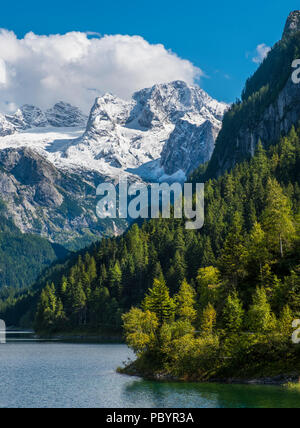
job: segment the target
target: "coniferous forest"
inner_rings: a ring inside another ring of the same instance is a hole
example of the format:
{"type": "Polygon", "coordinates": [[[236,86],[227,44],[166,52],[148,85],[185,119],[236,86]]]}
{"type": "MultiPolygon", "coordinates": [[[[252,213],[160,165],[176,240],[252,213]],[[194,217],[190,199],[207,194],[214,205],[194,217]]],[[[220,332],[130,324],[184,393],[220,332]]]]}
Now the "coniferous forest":
{"type": "Polygon", "coordinates": [[[230,376],[233,370],[237,377],[288,371],[298,365],[300,348],[291,342],[292,321],[300,315],[300,186],[300,131],[293,130],[278,143],[266,150],[259,144],[254,158],[238,165],[230,172],[206,183],[205,199],[206,215],[204,228],[199,231],[186,231],[183,221],[163,219],[149,221],[140,226],[135,225],[122,237],[103,240],[69,260],[63,265],[54,265],[27,294],[10,298],[1,305],[11,323],[19,323],[21,313],[24,320],[33,320],[37,332],[51,334],[63,331],[89,331],[120,332],[123,324],[127,343],[136,351],[139,360],[130,369],[145,372],[162,371],[174,376],[202,379],[214,377],[230,376]]]}
{"type": "Polygon", "coordinates": [[[208,164],[200,166],[190,177],[191,182],[205,182],[205,225],[198,231],[185,230],[185,220],[156,219],[134,224],[123,236],[105,239],[54,264],[42,272],[34,285],[26,292],[1,291],[0,314],[10,325],[33,326],[37,333],[44,335],[79,332],[123,336],[130,348],[135,351],[137,359],[123,370],[128,373],[150,376],[160,375],[175,379],[201,380],[272,376],[284,373],[300,372],[300,346],[292,343],[293,321],[300,317],[300,123],[296,124],[277,141],[259,142],[253,157],[238,155],[232,168],[225,172],[218,170],[218,158],[225,150],[234,152],[234,144],[244,124],[255,126],[262,113],[277,97],[289,78],[291,62],[299,55],[299,32],[289,38],[285,38],[275,46],[258,70],[247,82],[241,100],[234,104],[225,115],[212,160],[208,164]]]}

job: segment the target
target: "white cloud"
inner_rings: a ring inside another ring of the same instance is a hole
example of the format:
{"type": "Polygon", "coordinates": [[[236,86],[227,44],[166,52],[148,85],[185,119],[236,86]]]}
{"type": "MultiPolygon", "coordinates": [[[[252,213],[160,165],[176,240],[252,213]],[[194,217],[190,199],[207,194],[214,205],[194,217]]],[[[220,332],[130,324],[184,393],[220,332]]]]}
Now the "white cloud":
{"type": "Polygon", "coordinates": [[[256,56],[253,58],[252,59],[253,62],[258,64],[262,62],[267,56],[271,49],[271,47],[270,47],[263,43],[263,44],[258,45],[256,48],[256,56]]]}
{"type": "Polygon", "coordinates": [[[130,97],[134,91],[151,86],[156,83],[162,83],[174,80],[183,80],[191,84],[202,75],[202,71],[190,62],[180,58],[160,44],[152,45],[139,36],[108,35],[104,36],[94,33],[71,32],[63,35],[40,36],[30,32],[22,39],[18,39],[13,32],[2,29],[0,33],[0,110],[9,110],[9,106],[30,103],[44,108],[48,107],[61,100],[69,102],[80,107],[86,112],[90,109],[95,97],[107,92],[126,98],[130,97]]]}

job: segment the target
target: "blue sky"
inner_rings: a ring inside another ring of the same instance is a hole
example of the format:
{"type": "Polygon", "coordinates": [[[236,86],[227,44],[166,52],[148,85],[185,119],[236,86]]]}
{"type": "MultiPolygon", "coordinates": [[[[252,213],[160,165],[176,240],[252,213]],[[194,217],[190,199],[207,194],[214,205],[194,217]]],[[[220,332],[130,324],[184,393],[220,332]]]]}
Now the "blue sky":
{"type": "Polygon", "coordinates": [[[235,1],[200,1],[188,0],[184,1],[154,0],[150,2],[141,0],[121,1],[86,0],[82,1],[51,0],[46,2],[27,0],[28,1],[1,2],[1,27],[14,31],[21,39],[27,32],[32,31],[37,34],[63,34],[70,31],[93,31],[102,34],[118,34],[139,35],[152,44],[160,43],[181,57],[190,61],[205,72],[206,77],[201,79],[201,86],[210,94],[220,100],[230,102],[240,95],[245,79],[254,72],[257,66],[253,61],[256,47],[262,43],[271,46],[280,38],[287,15],[293,10],[299,9],[299,1],[268,0],[247,2],[235,1]]]}

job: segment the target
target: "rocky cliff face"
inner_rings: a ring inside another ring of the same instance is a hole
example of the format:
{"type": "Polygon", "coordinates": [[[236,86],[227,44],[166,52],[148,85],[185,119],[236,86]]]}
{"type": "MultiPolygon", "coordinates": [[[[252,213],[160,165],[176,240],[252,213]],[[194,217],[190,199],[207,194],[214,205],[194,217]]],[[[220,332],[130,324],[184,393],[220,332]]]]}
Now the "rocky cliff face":
{"type": "Polygon", "coordinates": [[[174,131],[171,134],[163,149],[161,157],[161,164],[166,174],[171,175],[175,173],[179,170],[182,170],[186,176],[193,172],[199,165],[209,161],[213,152],[216,138],[219,132],[220,126],[214,125],[207,119],[203,124],[199,125],[191,123],[185,120],[179,120],[176,124],[174,131]]]}
{"type": "MultiPolygon", "coordinates": [[[[0,191],[1,199],[5,204],[5,209],[2,213],[8,218],[13,220],[15,224],[21,232],[38,234],[46,238],[51,242],[55,242],[69,248],[78,248],[100,238],[103,234],[111,232],[113,234],[118,227],[112,222],[100,222],[96,216],[95,208],[96,204],[96,186],[104,179],[99,175],[86,174],[76,175],[60,171],[52,164],[39,154],[28,148],[17,149],[9,148],[0,151],[0,191]]],[[[118,232],[122,231],[122,226],[118,232]]]]}
{"type": "Polygon", "coordinates": [[[30,105],[25,105],[18,109],[14,115],[8,116],[7,114],[6,118],[15,126],[16,130],[25,130],[34,127],[44,127],[48,125],[47,119],[45,115],[41,109],[37,107],[30,105]]]}
{"type": "Polygon", "coordinates": [[[264,144],[276,143],[284,135],[288,133],[293,125],[297,126],[300,119],[300,85],[293,83],[292,78],[293,69],[292,62],[298,55],[300,40],[300,10],[290,14],[285,27],[283,40],[277,43],[254,75],[247,81],[247,96],[240,105],[236,105],[229,116],[224,118],[223,127],[217,139],[216,148],[207,171],[210,176],[219,175],[232,168],[235,164],[254,155],[259,139],[264,144]]]}
{"type": "Polygon", "coordinates": [[[300,31],[300,11],[298,10],[296,11],[291,12],[287,20],[284,30],[283,37],[289,36],[293,33],[300,31]]]}
{"type": "Polygon", "coordinates": [[[241,126],[233,146],[234,150],[229,145],[223,152],[218,155],[218,174],[230,169],[241,160],[254,155],[259,139],[264,144],[273,143],[277,142],[282,135],[286,135],[290,130],[293,125],[297,125],[300,119],[300,85],[295,85],[290,78],[274,103],[270,104],[263,113],[260,119],[254,127],[241,126]]]}
{"type": "Polygon", "coordinates": [[[228,106],[213,99],[198,87],[192,87],[181,81],[167,83],[144,89],[134,94],[132,100],[128,102],[108,94],[97,99],[91,112],[86,131],[82,139],[68,149],[66,155],[70,158],[78,158],[80,153],[91,158],[90,164],[94,164],[98,161],[99,168],[104,169],[109,167],[133,170],[153,161],[160,161],[161,171],[171,175],[181,170],[185,173],[189,172],[211,156],[215,139],[220,129],[223,115],[228,106]]]}
{"type": "Polygon", "coordinates": [[[16,130],[13,124],[9,121],[8,121],[6,117],[0,113],[0,137],[1,137],[14,134],[16,131],[16,130]]]}
{"type": "Polygon", "coordinates": [[[54,107],[46,111],[45,114],[49,125],[55,127],[77,127],[86,126],[87,121],[87,117],[82,113],[80,109],[69,104],[64,102],[60,102],[56,104],[55,103],[54,107]]]}
{"type": "Polygon", "coordinates": [[[18,109],[13,115],[6,115],[6,120],[14,130],[14,132],[27,130],[31,128],[40,128],[52,126],[53,127],[81,127],[85,126],[87,122],[87,117],[78,108],[63,102],[58,102],[54,107],[43,112],[40,108],[27,104],[18,109]]]}

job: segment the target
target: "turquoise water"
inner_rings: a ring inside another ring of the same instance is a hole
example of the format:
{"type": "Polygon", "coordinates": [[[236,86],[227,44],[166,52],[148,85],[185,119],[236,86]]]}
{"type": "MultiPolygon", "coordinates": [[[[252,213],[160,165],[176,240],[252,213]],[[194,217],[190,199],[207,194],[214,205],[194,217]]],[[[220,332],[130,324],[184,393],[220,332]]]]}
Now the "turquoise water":
{"type": "Polygon", "coordinates": [[[116,373],[115,369],[125,361],[133,356],[125,345],[111,344],[71,344],[54,342],[50,343],[25,341],[18,341],[0,345],[0,408],[10,407],[14,408],[21,407],[107,407],[111,408],[128,407],[166,408],[170,407],[207,408],[287,407],[300,408],[300,393],[285,390],[279,387],[208,384],[156,383],[130,377],[116,373]]]}

